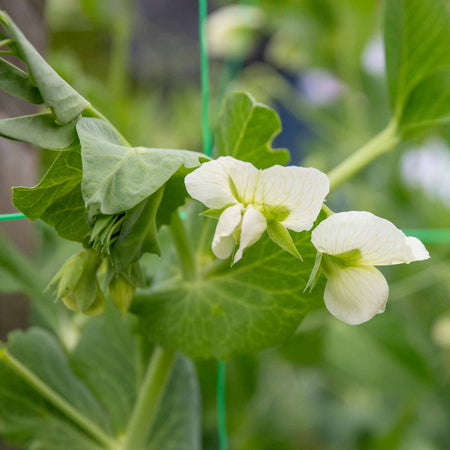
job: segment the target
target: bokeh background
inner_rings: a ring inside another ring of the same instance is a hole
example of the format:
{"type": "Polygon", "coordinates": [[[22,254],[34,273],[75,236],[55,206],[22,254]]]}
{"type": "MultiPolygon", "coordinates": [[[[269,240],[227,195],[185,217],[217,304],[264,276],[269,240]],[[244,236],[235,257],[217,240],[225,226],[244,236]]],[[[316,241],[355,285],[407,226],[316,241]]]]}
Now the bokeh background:
{"type": "MultiPolygon", "coordinates": [[[[228,430],[231,448],[242,450],[314,450],[318,449],[427,450],[450,449],[450,244],[429,243],[431,261],[383,269],[392,287],[386,313],[357,328],[340,323],[325,311],[313,312],[300,326],[296,335],[279,347],[256,355],[233,358],[228,364],[227,395],[228,430]]],[[[211,120],[213,124],[225,91],[243,88],[278,111],[284,127],[274,144],[290,149],[293,164],[312,165],[326,172],[385,127],[390,116],[385,82],[380,0],[270,0],[231,2],[210,0],[211,120]]],[[[113,122],[133,144],[201,151],[201,108],[197,5],[195,0],[0,0],[0,7],[8,12],[52,65],[67,80],[113,122]]],[[[387,154],[330,195],[328,203],[333,210],[369,210],[394,222],[400,228],[442,228],[450,226],[450,128],[439,128],[387,154]]],[[[78,247],[59,239],[42,223],[0,223],[0,333],[3,340],[11,329],[27,327],[31,321],[44,324],[52,314],[30,306],[62,262],[78,247]],[[14,259],[24,272],[20,283],[5,270],[2,254],[14,259]]],[[[10,188],[15,185],[33,185],[48,166],[55,154],[1,139],[0,144],[0,213],[12,212],[10,188]]],[[[206,450],[218,448],[215,403],[215,361],[198,361],[197,366],[203,393],[203,443],[206,450]]],[[[30,107],[1,93],[0,118],[31,113],[30,107]]]]}

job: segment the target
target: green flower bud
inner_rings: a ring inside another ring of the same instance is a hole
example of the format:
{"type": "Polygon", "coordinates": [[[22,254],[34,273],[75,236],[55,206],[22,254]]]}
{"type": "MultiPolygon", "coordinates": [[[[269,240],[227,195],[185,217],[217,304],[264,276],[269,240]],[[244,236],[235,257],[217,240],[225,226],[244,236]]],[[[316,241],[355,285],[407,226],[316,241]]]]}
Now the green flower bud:
{"type": "Polygon", "coordinates": [[[134,285],[127,280],[124,276],[118,274],[113,277],[110,282],[108,286],[108,292],[115,306],[120,310],[123,316],[128,310],[132,302],[135,290],[134,285]]]}
{"type": "Polygon", "coordinates": [[[70,309],[77,312],[82,312],[86,314],[98,314],[104,310],[105,301],[98,282],[96,274],[102,260],[95,251],[91,249],[84,249],[69,258],[49,284],[49,288],[55,288],[57,300],[61,300],[70,309]]]}

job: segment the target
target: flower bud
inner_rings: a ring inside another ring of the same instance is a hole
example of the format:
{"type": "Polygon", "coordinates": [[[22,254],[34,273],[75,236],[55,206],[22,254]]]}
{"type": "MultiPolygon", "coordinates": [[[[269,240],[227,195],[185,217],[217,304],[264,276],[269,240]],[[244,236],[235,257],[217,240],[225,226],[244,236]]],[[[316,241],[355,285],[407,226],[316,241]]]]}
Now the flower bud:
{"type": "Polygon", "coordinates": [[[70,309],[77,312],[82,312],[86,314],[96,314],[101,313],[104,309],[105,301],[96,276],[101,260],[97,253],[91,249],[84,249],[69,258],[50,283],[49,287],[55,287],[57,300],[61,300],[70,309]]]}
{"type": "Polygon", "coordinates": [[[123,276],[119,274],[113,277],[110,282],[108,286],[108,292],[115,306],[120,310],[123,316],[128,310],[131,304],[134,295],[135,289],[134,285],[123,276]]]}

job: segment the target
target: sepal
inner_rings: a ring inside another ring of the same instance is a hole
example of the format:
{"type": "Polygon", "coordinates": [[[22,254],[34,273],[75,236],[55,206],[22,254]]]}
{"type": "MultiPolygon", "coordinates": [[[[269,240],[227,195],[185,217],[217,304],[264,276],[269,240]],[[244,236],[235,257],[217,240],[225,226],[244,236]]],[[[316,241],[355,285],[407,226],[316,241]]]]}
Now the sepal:
{"type": "Polygon", "coordinates": [[[288,230],[281,224],[274,221],[270,221],[267,228],[268,234],[272,241],[278,245],[292,255],[297,258],[303,261],[302,257],[295,245],[291,236],[288,230]]]}

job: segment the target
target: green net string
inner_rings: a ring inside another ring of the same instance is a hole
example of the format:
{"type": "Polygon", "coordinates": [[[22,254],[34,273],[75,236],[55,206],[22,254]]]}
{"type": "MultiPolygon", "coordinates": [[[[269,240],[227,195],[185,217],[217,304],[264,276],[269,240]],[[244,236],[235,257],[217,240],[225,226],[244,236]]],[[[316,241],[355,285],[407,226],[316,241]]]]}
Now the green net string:
{"type": "MultiPolygon", "coordinates": [[[[212,144],[209,115],[210,107],[209,64],[206,32],[207,10],[207,0],[199,0],[199,37],[200,53],[201,75],[202,109],[202,124],[203,144],[204,152],[207,156],[211,156],[212,144]]],[[[226,372],[226,363],[223,361],[218,361],[217,372],[217,418],[219,442],[219,450],[227,450],[228,446],[227,439],[226,419],[225,396],[226,372]]]]}
{"type": "Polygon", "coordinates": [[[11,214],[6,214],[0,215],[0,221],[7,221],[12,220],[23,219],[27,217],[24,214],[20,213],[9,213],[11,214]]]}

